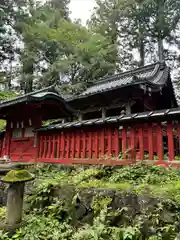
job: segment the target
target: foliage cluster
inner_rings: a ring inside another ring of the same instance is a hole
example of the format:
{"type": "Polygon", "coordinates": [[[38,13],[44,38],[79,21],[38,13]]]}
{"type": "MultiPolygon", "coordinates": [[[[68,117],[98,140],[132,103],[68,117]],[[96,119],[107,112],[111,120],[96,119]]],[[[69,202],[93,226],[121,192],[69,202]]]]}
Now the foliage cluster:
{"type": "Polygon", "coordinates": [[[79,19],[72,21],[70,17],[69,4],[70,0],[56,0],[40,1],[32,0],[24,1],[12,0],[2,1],[0,8],[0,38],[1,48],[0,53],[1,71],[0,82],[5,85],[7,89],[17,88],[29,93],[32,89],[43,87],[51,84],[57,82],[63,85],[62,89],[72,94],[76,94],[101,77],[128,69],[147,63],[165,59],[170,64],[178,69],[179,61],[179,37],[178,33],[179,29],[180,19],[179,11],[180,9],[178,0],[140,0],[117,1],[107,0],[95,0],[96,5],[86,27],[84,27],[79,19]],[[176,61],[176,65],[172,64],[176,61]],[[64,84],[64,81],[69,83],[64,84]]]}
{"type": "MultiPolygon", "coordinates": [[[[13,239],[19,239],[30,240],[33,235],[33,239],[72,239],[76,240],[83,239],[89,240],[98,239],[117,239],[124,240],[149,239],[154,240],[167,239],[178,239],[179,228],[180,204],[180,184],[179,180],[180,172],[178,169],[170,169],[154,166],[146,166],[141,163],[133,166],[119,167],[81,167],[53,165],[49,165],[43,164],[41,167],[33,168],[31,173],[36,174],[36,180],[31,187],[35,190],[29,195],[25,195],[25,226],[21,228],[13,235],[13,239]],[[128,198],[128,196],[137,196],[137,199],[142,199],[142,209],[132,217],[132,211],[129,205],[121,205],[115,210],[113,206],[115,200],[108,192],[115,191],[115,197],[119,194],[124,198],[128,198]],[[84,221],[82,217],[78,222],[74,221],[84,208],[88,211],[89,221],[84,221]],[[156,203],[154,206],[143,207],[145,203],[143,202],[145,198],[155,199],[156,203]],[[96,194],[91,197],[91,203],[88,203],[89,199],[88,194],[92,191],[96,194]],[[104,195],[99,195],[99,190],[104,191],[104,195]],[[60,197],[54,193],[59,191],[60,197]]],[[[0,239],[11,239],[7,234],[5,238],[4,233],[0,234],[0,239]]]]}
{"type": "MultiPolygon", "coordinates": [[[[18,95],[14,92],[9,92],[11,91],[3,92],[5,91],[1,92],[0,93],[0,101],[1,101],[13,98],[17,96],[18,95]]],[[[6,125],[6,121],[4,120],[0,120],[0,131],[3,131],[4,130],[6,125]]]]}

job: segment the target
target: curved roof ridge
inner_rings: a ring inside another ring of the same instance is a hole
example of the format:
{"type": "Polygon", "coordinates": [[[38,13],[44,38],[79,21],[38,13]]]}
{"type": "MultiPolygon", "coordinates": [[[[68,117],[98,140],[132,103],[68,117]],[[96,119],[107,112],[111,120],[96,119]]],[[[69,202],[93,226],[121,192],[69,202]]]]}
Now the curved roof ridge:
{"type": "Polygon", "coordinates": [[[165,84],[167,80],[169,75],[170,69],[166,64],[165,62],[159,62],[139,68],[132,71],[125,72],[114,76],[115,77],[104,78],[106,79],[102,81],[98,81],[91,86],[89,87],[78,96],[77,97],[68,99],[68,103],[74,100],[79,98],[83,98],[100,93],[113,90],[120,88],[144,84],[150,87],[153,87],[153,89],[157,89],[159,91],[161,86],[165,84]]]}
{"type": "Polygon", "coordinates": [[[40,90],[19,96],[15,98],[10,99],[2,102],[0,102],[0,109],[24,102],[38,101],[42,101],[47,99],[52,98],[62,104],[68,113],[72,114],[72,113],[76,111],[71,107],[70,106],[63,97],[61,97],[56,88],[56,85],[51,85],[51,86],[44,88],[40,90]]]}
{"type": "Polygon", "coordinates": [[[127,77],[142,73],[148,71],[146,70],[150,70],[154,68],[155,69],[157,65],[157,68],[159,68],[161,64],[164,64],[164,61],[163,63],[157,62],[156,63],[150,64],[149,64],[145,66],[140,67],[133,70],[126,71],[121,73],[116,74],[111,76],[105,77],[96,82],[95,86],[96,85],[101,84],[101,83],[105,83],[109,81],[113,81],[117,79],[118,78],[123,77],[127,77]]]}
{"type": "Polygon", "coordinates": [[[56,90],[54,88],[56,87],[53,85],[50,86],[45,88],[32,92],[18,96],[7,100],[0,101],[0,104],[5,103],[7,103],[13,101],[15,99],[20,100],[22,98],[30,96],[36,94],[46,91],[51,92],[51,91],[48,90],[52,90],[53,93],[53,89],[56,90]]]}

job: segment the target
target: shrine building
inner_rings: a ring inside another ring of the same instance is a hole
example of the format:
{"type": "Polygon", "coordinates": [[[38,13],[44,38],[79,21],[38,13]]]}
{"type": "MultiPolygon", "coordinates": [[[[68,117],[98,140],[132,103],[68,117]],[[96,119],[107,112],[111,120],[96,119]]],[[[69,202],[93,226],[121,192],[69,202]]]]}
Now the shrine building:
{"type": "Polygon", "coordinates": [[[12,161],[21,162],[38,162],[72,164],[87,164],[120,165],[133,163],[137,161],[150,161],[155,164],[172,165],[179,166],[178,159],[180,155],[180,123],[179,125],[180,112],[175,95],[171,79],[170,70],[165,63],[155,63],[141,68],[107,77],[95,82],[79,95],[71,97],[63,97],[60,92],[57,86],[53,86],[34,92],[23,95],[0,103],[0,117],[7,121],[6,129],[5,133],[0,135],[0,155],[4,158],[8,158],[12,161]],[[46,122],[53,119],[58,120],[51,124],[46,122]]]}

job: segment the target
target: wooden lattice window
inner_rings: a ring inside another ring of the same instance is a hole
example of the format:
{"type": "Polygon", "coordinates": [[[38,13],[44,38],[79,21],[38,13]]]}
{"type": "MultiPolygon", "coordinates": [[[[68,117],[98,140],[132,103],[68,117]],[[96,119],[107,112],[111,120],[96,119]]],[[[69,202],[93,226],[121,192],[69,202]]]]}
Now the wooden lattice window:
{"type": "Polygon", "coordinates": [[[22,129],[20,128],[15,128],[14,130],[13,128],[12,138],[21,138],[22,136],[22,129]]]}

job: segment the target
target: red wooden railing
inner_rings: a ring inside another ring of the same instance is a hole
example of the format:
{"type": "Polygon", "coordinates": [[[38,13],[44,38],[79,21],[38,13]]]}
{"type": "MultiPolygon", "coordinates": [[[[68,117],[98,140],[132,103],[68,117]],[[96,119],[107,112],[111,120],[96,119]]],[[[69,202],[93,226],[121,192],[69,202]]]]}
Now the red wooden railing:
{"type": "Polygon", "coordinates": [[[3,138],[0,138],[0,158],[1,158],[3,154],[2,149],[3,151],[3,138]]]}
{"type": "Polygon", "coordinates": [[[121,165],[131,163],[140,160],[145,160],[156,161],[157,164],[163,164],[167,165],[172,163],[180,166],[180,162],[177,161],[180,155],[180,122],[169,121],[167,122],[163,122],[135,124],[129,126],[125,125],[120,127],[118,124],[93,126],[86,128],[72,128],[53,131],[39,132],[38,135],[38,152],[37,161],[42,162],[48,162],[70,164],[93,164],[116,165],[121,165]]]}

